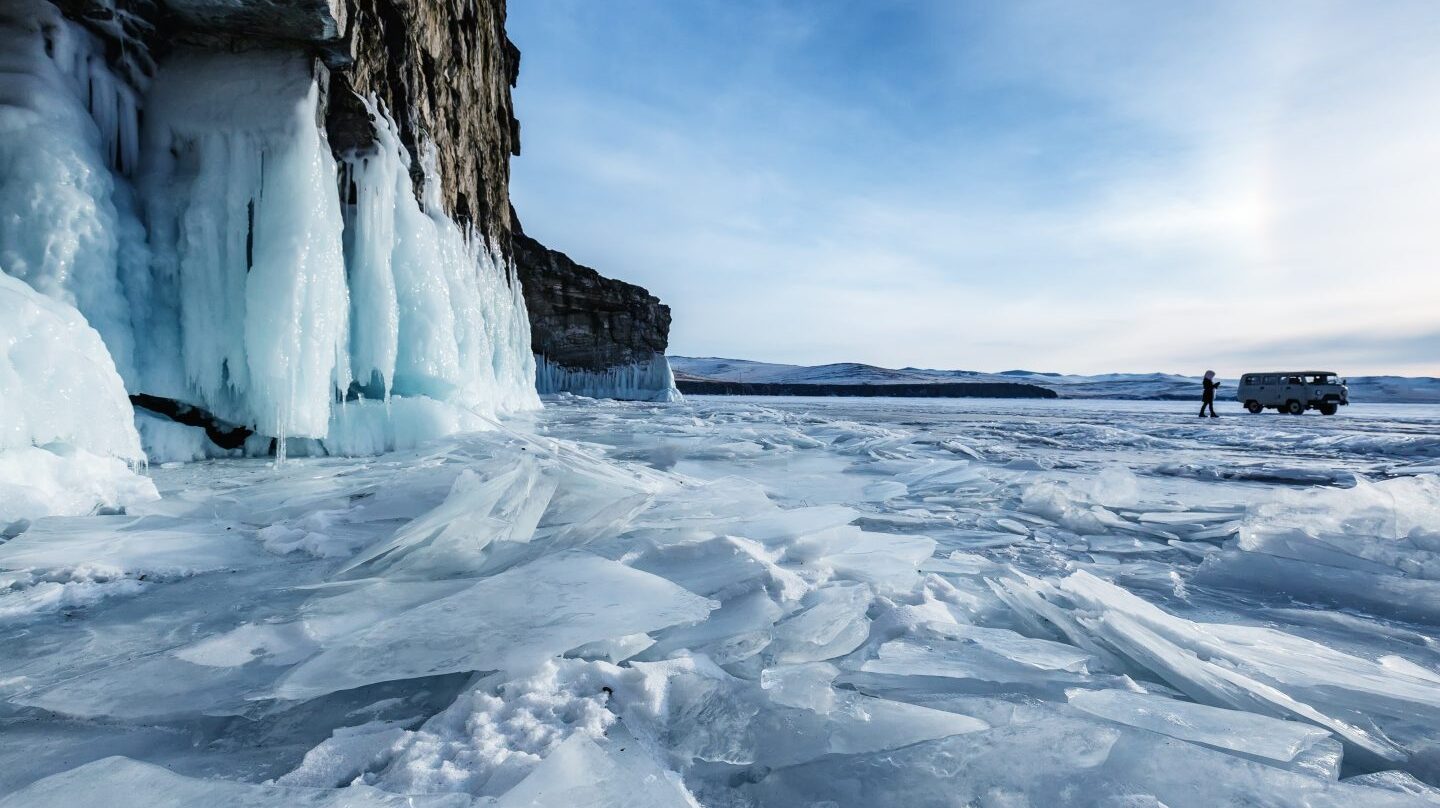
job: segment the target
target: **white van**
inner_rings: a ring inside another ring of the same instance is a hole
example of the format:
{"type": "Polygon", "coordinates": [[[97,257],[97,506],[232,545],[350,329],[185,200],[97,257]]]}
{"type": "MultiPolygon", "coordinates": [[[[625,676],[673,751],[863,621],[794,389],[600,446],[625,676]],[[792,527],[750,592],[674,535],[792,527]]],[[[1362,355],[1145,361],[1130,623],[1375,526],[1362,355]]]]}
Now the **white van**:
{"type": "Polygon", "coordinates": [[[1316,409],[1325,415],[1335,415],[1339,406],[1348,405],[1348,388],[1344,380],[1336,380],[1336,373],[1328,371],[1291,371],[1266,373],[1246,373],[1241,378],[1236,397],[1252,413],[1259,413],[1268,408],[1296,415],[1304,413],[1308,409],[1316,409]]]}

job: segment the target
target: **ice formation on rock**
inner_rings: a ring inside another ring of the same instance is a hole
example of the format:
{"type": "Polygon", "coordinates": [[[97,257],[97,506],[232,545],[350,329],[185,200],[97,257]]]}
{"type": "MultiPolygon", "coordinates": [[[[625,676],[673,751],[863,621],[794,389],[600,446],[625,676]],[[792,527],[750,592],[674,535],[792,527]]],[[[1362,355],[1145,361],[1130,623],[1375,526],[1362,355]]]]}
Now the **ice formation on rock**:
{"type": "Polygon", "coordinates": [[[602,370],[572,369],[553,363],[542,356],[536,356],[536,387],[541,394],[569,393],[594,398],[611,398],[625,400],[668,402],[680,400],[673,373],[665,356],[657,354],[649,360],[602,370]]]}
{"type": "MultiPolygon", "coordinates": [[[[0,22],[6,85],[0,112],[0,270],[56,300],[75,306],[98,332],[127,390],[198,406],[218,420],[251,428],[263,438],[242,451],[270,451],[269,437],[312,440],[296,448],[309,453],[366,453],[403,447],[458,429],[482,427],[495,414],[538,407],[524,301],[512,267],[479,232],[463,230],[441,210],[438,172],[424,164],[423,200],[413,193],[409,158],[386,114],[371,103],[376,143],[337,162],[316,119],[322,114],[315,66],[299,50],[198,51],[181,47],[169,55],[147,87],[137,88],[113,75],[98,40],[42,0],[24,0],[0,22]],[[423,399],[433,403],[346,411],[361,400],[423,399]]],[[[163,460],[229,454],[181,430],[149,423],[142,427],[163,460]]],[[[79,448],[114,454],[113,447],[95,442],[79,448]]],[[[274,447],[283,455],[292,444],[281,439],[274,447]]]]}
{"type": "Polygon", "coordinates": [[[97,506],[117,507],[158,497],[152,483],[131,468],[145,458],[122,382],[99,335],[70,304],[40,294],[21,281],[0,272],[0,527],[18,520],[44,516],[86,514],[97,506]]]}

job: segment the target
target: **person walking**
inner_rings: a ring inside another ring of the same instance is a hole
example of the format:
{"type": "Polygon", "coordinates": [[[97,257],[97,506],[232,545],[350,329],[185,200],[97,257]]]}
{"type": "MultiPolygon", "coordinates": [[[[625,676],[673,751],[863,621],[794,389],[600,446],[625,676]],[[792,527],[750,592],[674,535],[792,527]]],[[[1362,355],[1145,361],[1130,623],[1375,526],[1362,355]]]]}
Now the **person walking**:
{"type": "Polygon", "coordinates": [[[1215,412],[1214,405],[1215,390],[1220,386],[1215,380],[1215,371],[1208,369],[1204,376],[1203,383],[1204,386],[1202,400],[1202,405],[1198,416],[1204,418],[1208,407],[1210,417],[1215,418],[1219,415],[1215,412]]]}

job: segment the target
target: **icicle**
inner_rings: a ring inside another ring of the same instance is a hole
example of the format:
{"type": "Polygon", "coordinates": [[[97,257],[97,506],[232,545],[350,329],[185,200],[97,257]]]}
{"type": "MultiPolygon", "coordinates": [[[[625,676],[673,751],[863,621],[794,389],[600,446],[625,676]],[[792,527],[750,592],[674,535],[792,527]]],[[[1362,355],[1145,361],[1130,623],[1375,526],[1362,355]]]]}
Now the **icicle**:
{"type": "Polygon", "coordinates": [[[537,357],[536,386],[541,394],[550,394],[567,392],[594,398],[610,398],[647,401],[677,401],[683,398],[676,388],[673,374],[666,357],[657,354],[650,360],[614,367],[601,371],[572,369],[553,363],[542,357],[537,357]]]}

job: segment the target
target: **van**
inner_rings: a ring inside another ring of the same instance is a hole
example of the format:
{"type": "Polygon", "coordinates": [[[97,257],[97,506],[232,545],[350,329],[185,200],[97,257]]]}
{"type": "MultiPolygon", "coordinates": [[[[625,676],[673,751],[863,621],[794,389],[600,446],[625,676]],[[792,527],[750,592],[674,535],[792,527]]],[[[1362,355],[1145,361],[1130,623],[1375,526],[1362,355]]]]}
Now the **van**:
{"type": "Polygon", "coordinates": [[[1302,414],[1309,409],[1316,409],[1325,415],[1334,415],[1340,406],[1348,405],[1348,386],[1344,380],[1337,380],[1335,373],[1327,371],[1291,371],[1266,373],[1246,373],[1241,377],[1236,397],[1252,413],[1259,413],[1268,408],[1296,415],[1302,414]]]}

